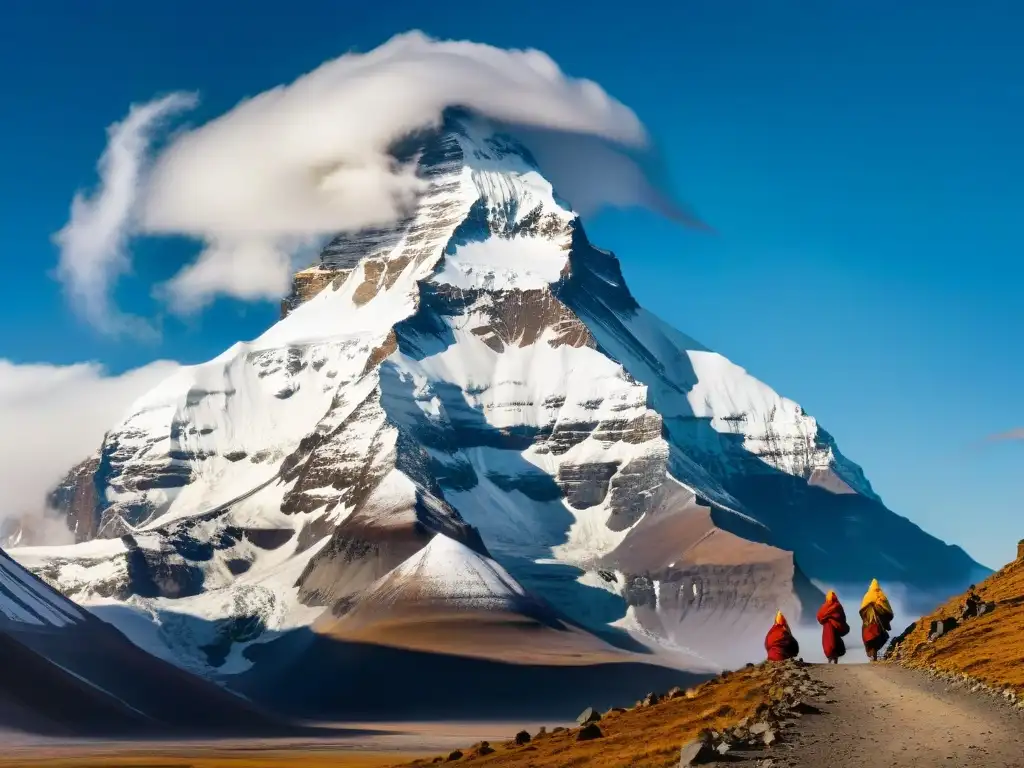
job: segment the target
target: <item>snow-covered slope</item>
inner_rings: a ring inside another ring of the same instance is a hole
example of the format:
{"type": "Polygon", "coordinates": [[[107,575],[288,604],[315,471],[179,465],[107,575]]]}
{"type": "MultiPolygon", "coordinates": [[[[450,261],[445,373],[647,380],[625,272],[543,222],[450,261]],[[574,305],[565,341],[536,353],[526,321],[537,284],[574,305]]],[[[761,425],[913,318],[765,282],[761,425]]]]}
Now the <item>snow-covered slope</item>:
{"type": "Polygon", "coordinates": [[[94,472],[79,470],[72,485],[93,482],[98,492],[66,495],[96,501],[90,526],[76,507],[76,531],[97,532],[100,539],[62,548],[19,549],[16,556],[53,584],[121,626],[138,641],[193,669],[230,676],[251,668],[259,645],[311,626],[317,616],[375,591],[416,587],[455,604],[473,590],[512,585],[594,631],[623,636],[623,628],[714,656],[717,634],[758,624],[783,604],[794,614],[821,596],[808,579],[820,582],[899,581],[913,595],[958,588],[977,576],[981,566],[886,509],[858,467],[842,455],[831,436],[795,403],[639,307],[626,286],[616,257],[589,244],[578,217],[556,194],[524,147],[473,117],[453,112],[439,131],[416,137],[395,151],[416,161],[428,187],[410,215],[390,228],[340,234],[324,250],[319,264],[299,274],[280,321],[253,342],[237,344],[209,363],[184,369],[131,407],[129,417],[107,434],[94,472]]]}
{"type": "Polygon", "coordinates": [[[4,555],[0,556],[0,625],[23,625],[55,628],[83,622],[89,615],[75,604],[57,594],[29,574],[19,565],[4,555]]]}
{"type": "Polygon", "coordinates": [[[436,536],[422,549],[379,580],[360,598],[360,602],[394,605],[402,602],[415,603],[438,600],[455,609],[480,607],[486,609],[515,610],[526,597],[526,592],[499,564],[464,545],[442,534],[436,536]]]}

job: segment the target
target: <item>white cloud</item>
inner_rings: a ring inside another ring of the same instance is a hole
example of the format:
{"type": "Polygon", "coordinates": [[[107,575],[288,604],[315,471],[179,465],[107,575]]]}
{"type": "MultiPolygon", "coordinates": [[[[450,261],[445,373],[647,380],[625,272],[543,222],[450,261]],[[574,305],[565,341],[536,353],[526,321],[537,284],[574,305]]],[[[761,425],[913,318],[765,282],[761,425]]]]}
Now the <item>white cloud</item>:
{"type": "MultiPolygon", "coordinates": [[[[646,131],[634,113],[591,81],[567,77],[546,54],[533,50],[507,50],[470,42],[435,41],[416,31],[395,37],[367,54],[344,54],[292,82],[261,93],[207,123],[179,134],[153,162],[151,174],[138,186],[138,152],[125,191],[136,193],[132,201],[122,200],[117,210],[133,210],[137,199],[140,231],[152,234],[186,234],[206,243],[203,252],[160,292],[176,311],[194,311],[220,293],[243,299],[277,298],[286,290],[295,245],[342,231],[391,223],[407,209],[422,184],[411,167],[397,164],[388,149],[415,130],[437,126],[446,107],[461,106],[522,132],[528,143],[535,140],[552,165],[552,182],[580,196],[578,207],[592,208],[603,204],[648,204],[665,211],[670,205],[653,193],[644,173],[628,153],[646,148],[646,131]]],[[[128,265],[122,250],[90,261],[109,266],[88,276],[102,286],[128,265]]],[[[103,245],[123,245],[126,215],[112,217],[118,237],[96,238],[103,245]]],[[[169,113],[162,100],[138,109],[162,115],[169,113]]],[[[92,285],[72,273],[72,283],[92,285]]],[[[97,287],[89,295],[107,296],[97,287]]],[[[123,131],[113,130],[111,144],[123,131]]],[[[110,308],[99,305],[95,316],[110,308]]]]}
{"type": "Polygon", "coordinates": [[[99,364],[89,363],[61,366],[45,364],[17,364],[0,358],[0,486],[4,494],[0,501],[0,522],[23,518],[46,521],[46,496],[72,467],[98,449],[107,430],[118,422],[132,402],[177,369],[176,363],[161,360],[116,376],[109,376],[99,364]]]}
{"type": "Polygon", "coordinates": [[[151,135],[165,118],[194,105],[195,97],[185,94],[173,94],[161,99],[132,107],[124,121],[108,127],[108,144],[98,163],[100,186],[95,195],[76,194],[72,202],[69,222],[54,236],[60,250],[58,273],[74,305],[87,320],[105,332],[117,334],[122,332],[145,333],[148,328],[142,319],[120,313],[111,305],[110,290],[120,276],[130,271],[131,263],[126,246],[132,227],[138,190],[151,135]]]}

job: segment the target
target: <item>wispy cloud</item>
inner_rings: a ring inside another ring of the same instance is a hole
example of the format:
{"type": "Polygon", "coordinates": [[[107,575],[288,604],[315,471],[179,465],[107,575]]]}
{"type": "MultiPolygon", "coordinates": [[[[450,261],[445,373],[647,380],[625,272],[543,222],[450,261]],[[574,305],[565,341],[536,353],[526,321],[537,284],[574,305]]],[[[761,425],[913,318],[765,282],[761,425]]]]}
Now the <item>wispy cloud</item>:
{"type": "Polygon", "coordinates": [[[438,125],[447,106],[460,106],[521,131],[550,162],[555,188],[579,192],[579,206],[650,205],[664,211],[666,198],[651,193],[652,183],[639,160],[649,142],[638,116],[592,81],[568,77],[548,55],[535,50],[507,50],[470,42],[438,41],[413,31],[394,38],[372,51],[342,55],[292,82],[256,95],[207,123],[178,135],[152,163],[152,173],[140,178],[149,133],[161,118],[190,105],[190,98],[180,94],[134,109],[125,122],[111,130],[111,142],[100,164],[103,191],[94,200],[76,199],[71,222],[60,237],[68,253],[61,268],[88,317],[101,327],[125,323],[109,302],[109,284],[131,266],[125,243],[130,232],[190,235],[206,243],[202,252],[158,293],[178,312],[194,311],[219,294],[245,299],[278,298],[286,288],[295,250],[324,235],[391,223],[405,211],[422,184],[410,167],[397,164],[389,151],[396,141],[414,131],[438,125]]]}
{"type": "Polygon", "coordinates": [[[1015,441],[1020,440],[1024,441],[1024,428],[1016,428],[1008,431],[991,435],[987,439],[988,442],[996,442],[1015,441]]]}
{"type": "Polygon", "coordinates": [[[134,400],[179,368],[175,362],[161,361],[115,376],[109,375],[99,364],[87,363],[63,366],[44,364],[18,364],[0,358],[0,488],[4,489],[0,503],[0,523],[9,519],[46,520],[46,495],[71,467],[97,450],[107,429],[114,425],[134,400]]]}
{"type": "Polygon", "coordinates": [[[104,332],[112,334],[130,333],[143,334],[150,332],[149,326],[140,318],[121,313],[112,303],[110,293],[118,278],[130,271],[131,263],[127,242],[133,230],[138,195],[151,136],[165,118],[193,106],[195,96],[177,93],[142,105],[133,105],[124,121],[108,127],[108,144],[98,163],[99,185],[93,195],[77,192],[72,202],[69,222],[53,237],[61,250],[57,274],[74,306],[86,320],[104,332]]]}

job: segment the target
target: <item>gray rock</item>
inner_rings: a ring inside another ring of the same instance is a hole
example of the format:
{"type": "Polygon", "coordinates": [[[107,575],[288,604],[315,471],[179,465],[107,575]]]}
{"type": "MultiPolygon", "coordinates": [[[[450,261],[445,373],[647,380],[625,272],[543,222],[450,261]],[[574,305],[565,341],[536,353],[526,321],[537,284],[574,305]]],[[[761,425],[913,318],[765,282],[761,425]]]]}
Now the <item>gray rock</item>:
{"type": "Polygon", "coordinates": [[[948,618],[942,618],[931,622],[929,630],[929,639],[936,639],[946,634],[957,627],[959,623],[955,618],[950,617],[948,618]]]}
{"type": "Polygon", "coordinates": [[[762,741],[765,746],[770,746],[775,743],[778,739],[777,733],[773,729],[769,729],[763,733],[762,737],[762,741]]]}
{"type": "Polygon", "coordinates": [[[590,723],[596,722],[601,719],[601,715],[591,707],[587,707],[577,718],[576,721],[580,726],[590,723]]]}
{"type": "Polygon", "coordinates": [[[728,753],[731,749],[730,744],[726,742],[721,742],[714,750],[720,755],[724,755],[728,753]]]}
{"type": "Polygon", "coordinates": [[[690,742],[681,748],[679,763],[679,768],[688,768],[691,766],[704,764],[714,761],[717,755],[714,749],[707,743],[699,739],[690,742]]]}
{"type": "Polygon", "coordinates": [[[749,727],[749,731],[751,735],[758,736],[764,733],[770,729],[769,723],[762,721],[755,724],[749,727]]]}
{"type": "Polygon", "coordinates": [[[642,701],[642,706],[652,706],[658,704],[660,700],[658,694],[651,692],[646,695],[642,701]]]}
{"type": "Polygon", "coordinates": [[[813,714],[821,714],[822,710],[817,707],[802,700],[798,700],[791,705],[791,713],[796,715],[813,714]]]}

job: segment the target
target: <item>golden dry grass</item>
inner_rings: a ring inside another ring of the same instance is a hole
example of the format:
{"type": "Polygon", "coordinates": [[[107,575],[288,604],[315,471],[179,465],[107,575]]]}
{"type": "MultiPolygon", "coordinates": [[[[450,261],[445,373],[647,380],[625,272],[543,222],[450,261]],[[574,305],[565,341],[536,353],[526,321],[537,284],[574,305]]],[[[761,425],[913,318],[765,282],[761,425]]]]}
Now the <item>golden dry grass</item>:
{"type": "Polygon", "coordinates": [[[931,614],[919,620],[915,629],[904,640],[895,661],[911,667],[932,667],[942,670],[967,674],[988,684],[1012,688],[1019,694],[1024,694],[1024,560],[1016,560],[978,585],[978,592],[984,601],[997,603],[994,613],[967,620],[960,626],[931,643],[926,641],[931,621],[946,617],[958,617],[963,595],[948,601],[931,614]]]}
{"type": "MultiPolygon", "coordinates": [[[[598,723],[604,737],[579,743],[576,729],[536,737],[528,745],[518,746],[511,740],[489,745],[496,751],[487,755],[476,755],[473,747],[463,748],[465,755],[459,763],[467,762],[483,768],[664,768],[677,765],[680,747],[706,728],[721,729],[753,713],[759,705],[768,701],[769,667],[762,665],[710,680],[693,689],[695,696],[666,700],[654,706],[629,709],[623,712],[607,714],[598,723]]],[[[416,766],[432,764],[433,756],[401,765],[416,766]]]]}

